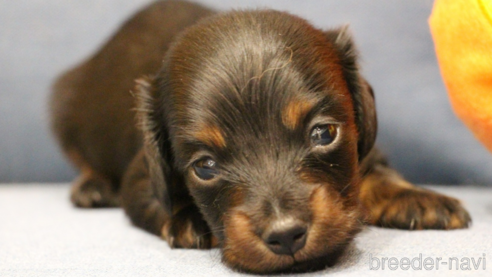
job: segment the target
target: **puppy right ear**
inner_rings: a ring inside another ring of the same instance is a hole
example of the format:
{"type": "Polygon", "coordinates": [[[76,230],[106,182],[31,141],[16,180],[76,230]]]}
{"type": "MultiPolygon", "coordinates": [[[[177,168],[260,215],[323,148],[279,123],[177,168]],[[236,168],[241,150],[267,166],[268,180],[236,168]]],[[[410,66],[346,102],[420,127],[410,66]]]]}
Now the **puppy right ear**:
{"type": "Polygon", "coordinates": [[[377,131],[377,120],[374,95],[373,91],[369,83],[360,75],[357,60],[357,51],[347,26],[342,27],[342,28],[331,30],[325,32],[326,38],[335,46],[342,65],[343,73],[353,100],[355,117],[359,135],[358,146],[359,161],[363,160],[373,147],[376,139],[377,131]]]}
{"type": "Polygon", "coordinates": [[[150,180],[153,192],[160,203],[168,212],[168,214],[172,214],[173,204],[171,200],[173,195],[172,191],[171,168],[171,153],[168,136],[168,133],[164,124],[159,124],[164,117],[162,108],[158,102],[157,91],[154,77],[147,76],[136,80],[135,97],[137,101],[136,106],[138,126],[143,134],[143,145],[150,177],[150,180]]]}

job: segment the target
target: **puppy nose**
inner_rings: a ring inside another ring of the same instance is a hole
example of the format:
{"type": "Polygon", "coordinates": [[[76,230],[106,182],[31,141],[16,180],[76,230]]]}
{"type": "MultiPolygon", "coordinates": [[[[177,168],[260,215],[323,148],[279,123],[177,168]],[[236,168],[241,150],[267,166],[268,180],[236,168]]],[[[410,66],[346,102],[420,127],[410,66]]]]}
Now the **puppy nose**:
{"type": "Polygon", "coordinates": [[[276,221],[266,229],[262,236],[264,241],[270,250],[275,253],[281,255],[292,255],[299,250],[303,248],[306,242],[307,234],[307,228],[306,224],[298,220],[290,219],[285,219],[281,220],[276,221]]]}

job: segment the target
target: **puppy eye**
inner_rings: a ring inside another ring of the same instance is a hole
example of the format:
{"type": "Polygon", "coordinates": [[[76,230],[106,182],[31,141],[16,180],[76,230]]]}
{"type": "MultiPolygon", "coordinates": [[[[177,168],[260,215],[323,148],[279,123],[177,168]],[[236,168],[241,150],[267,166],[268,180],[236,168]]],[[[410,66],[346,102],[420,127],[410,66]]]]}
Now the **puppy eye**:
{"type": "Polygon", "coordinates": [[[193,164],[193,166],[196,176],[201,179],[204,180],[210,180],[212,179],[219,173],[217,168],[216,163],[213,159],[209,158],[205,158],[198,161],[193,164]]]}
{"type": "Polygon", "coordinates": [[[338,130],[337,125],[333,124],[327,124],[325,125],[318,125],[313,128],[310,135],[311,141],[315,146],[325,146],[331,144],[335,139],[338,133],[338,130]]]}

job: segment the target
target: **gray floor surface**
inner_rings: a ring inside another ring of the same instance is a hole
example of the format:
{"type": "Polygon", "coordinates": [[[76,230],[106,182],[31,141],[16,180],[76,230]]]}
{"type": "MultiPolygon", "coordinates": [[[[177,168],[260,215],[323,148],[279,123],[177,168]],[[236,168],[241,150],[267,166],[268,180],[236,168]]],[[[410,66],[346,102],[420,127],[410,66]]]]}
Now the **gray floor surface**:
{"type": "MultiPolygon", "coordinates": [[[[67,184],[14,184],[0,186],[0,277],[27,276],[171,276],[243,276],[230,270],[221,263],[219,250],[171,250],[166,242],[131,225],[121,209],[100,209],[86,210],[73,208],[68,200],[69,188],[67,184]]],[[[492,276],[492,190],[478,187],[440,187],[434,186],[430,188],[459,198],[463,201],[473,217],[473,225],[470,229],[453,231],[403,231],[369,227],[359,235],[355,242],[337,266],[323,271],[303,274],[299,276],[492,276]],[[405,257],[411,260],[415,259],[414,267],[404,271],[405,266],[392,270],[388,266],[388,259],[382,269],[383,258],[395,258],[399,261],[405,257]],[[434,263],[432,269],[419,268],[419,258],[423,263],[426,258],[432,259],[434,263]]]]}

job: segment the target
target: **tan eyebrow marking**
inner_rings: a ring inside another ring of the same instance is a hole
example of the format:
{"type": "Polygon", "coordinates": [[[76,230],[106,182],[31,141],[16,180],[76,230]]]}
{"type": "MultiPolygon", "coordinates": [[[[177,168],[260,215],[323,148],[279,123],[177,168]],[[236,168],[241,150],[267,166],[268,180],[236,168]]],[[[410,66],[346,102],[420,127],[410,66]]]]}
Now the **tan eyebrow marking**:
{"type": "Polygon", "coordinates": [[[224,137],[221,131],[217,126],[213,125],[207,125],[196,133],[194,134],[196,139],[197,139],[212,147],[214,146],[222,148],[226,148],[226,142],[224,137]]]}
{"type": "Polygon", "coordinates": [[[313,107],[313,103],[305,100],[293,99],[286,105],[282,113],[282,120],[284,125],[290,129],[293,130],[297,128],[304,117],[313,107]]]}

